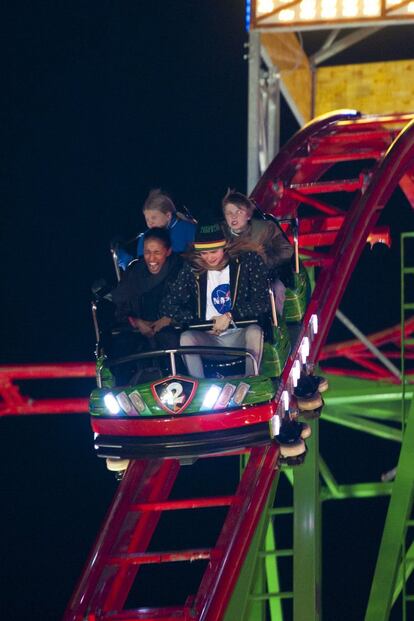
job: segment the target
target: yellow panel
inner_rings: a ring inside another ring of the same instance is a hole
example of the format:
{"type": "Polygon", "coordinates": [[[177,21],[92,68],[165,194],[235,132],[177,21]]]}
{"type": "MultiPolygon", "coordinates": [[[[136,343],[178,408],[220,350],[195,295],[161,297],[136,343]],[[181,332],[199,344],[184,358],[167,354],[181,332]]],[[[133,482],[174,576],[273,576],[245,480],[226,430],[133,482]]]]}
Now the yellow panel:
{"type": "Polygon", "coordinates": [[[261,39],[262,45],[266,50],[273,64],[280,72],[283,92],[288,101],[289,105],[294,106],[302,118],[303,122],[309,121],[311,117],[311,91],[312,79],[310,67],[308,59],[301,46],[295,33],[290,32],[288,33],[261,33],[261,39]]]}
{"type": "Polygon", "coordinates": [[[395,112],[412,112],[414,108],[414,60],[398,61],[349,65],[317,68],[316,80],[315,116],[341,108],[352,108],[368,114],[381,114],[395,112]]]}

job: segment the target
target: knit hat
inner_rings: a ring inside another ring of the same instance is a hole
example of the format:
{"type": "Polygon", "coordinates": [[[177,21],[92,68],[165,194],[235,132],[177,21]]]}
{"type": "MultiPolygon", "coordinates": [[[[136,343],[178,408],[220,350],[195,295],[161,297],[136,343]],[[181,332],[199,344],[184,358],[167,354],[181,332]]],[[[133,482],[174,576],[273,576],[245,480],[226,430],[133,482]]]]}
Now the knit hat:
{"type": "Polygon", "coordinates": [[[214,223],[212,224],[199,224],[193,246],[195,251],[211,250],[215,250],[220,248],[224,248],[227,242],[220,224],[218,223],[214,223]]]}

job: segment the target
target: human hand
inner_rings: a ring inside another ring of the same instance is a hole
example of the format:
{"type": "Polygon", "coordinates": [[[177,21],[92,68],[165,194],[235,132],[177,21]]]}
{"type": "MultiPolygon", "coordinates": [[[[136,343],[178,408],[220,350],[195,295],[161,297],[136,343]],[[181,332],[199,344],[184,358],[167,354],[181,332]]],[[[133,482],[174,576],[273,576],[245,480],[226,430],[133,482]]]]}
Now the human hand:
{"type": "Polygon", "coordinates": [[[142,335],[149,338],[155,335],[153,330],[152,323],[148,321],[137,318],[132,317],[128,317],[128,321],[133,328],[138,330],[142,335]]]}
{"type": "Polygon", "coordinates": [[[154,334],[155,334],[159,332],[164,328],[168,326],[172,323],[172,319],[169,317],[165,316],[152,323],[152,327],[154,334]]]}
{"type": "Polygon", "coordinates": [[[224,313],[226,314],[216,316],[212,318],[213,322],[213,326],[212,330],[213,334],[218,335],[227,330],[229,326],[232,319],[230,313],[224,313]]]}

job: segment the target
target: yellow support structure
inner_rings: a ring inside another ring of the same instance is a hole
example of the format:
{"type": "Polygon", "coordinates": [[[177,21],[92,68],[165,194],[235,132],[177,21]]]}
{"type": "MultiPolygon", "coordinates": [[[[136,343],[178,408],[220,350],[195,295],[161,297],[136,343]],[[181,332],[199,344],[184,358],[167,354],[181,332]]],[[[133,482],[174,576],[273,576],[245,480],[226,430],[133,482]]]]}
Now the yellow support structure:
{"type": "Polygon", "coordinates": [[[414,60],[404,60],[400,61],[333,66],[318,68],[316,72],[315,99],[315,117],[336,109],[347,108],[360,110],[367,114],[385,114],[397,111],[403,113],[412,111],[414,98],[414,60]]]}
{"type": "Polygon", "coordinates": [[[291,108],[295,110],[297,118],[301,118],[302,124],[304,124],[312,118],[312,74],[309,61],[300,43],[296,34],[292,32],[286,33],[261,33],[261,42],[267,53],[272,63],[280,73],[281,83],[281,89],[284,96],[291,108]]]}

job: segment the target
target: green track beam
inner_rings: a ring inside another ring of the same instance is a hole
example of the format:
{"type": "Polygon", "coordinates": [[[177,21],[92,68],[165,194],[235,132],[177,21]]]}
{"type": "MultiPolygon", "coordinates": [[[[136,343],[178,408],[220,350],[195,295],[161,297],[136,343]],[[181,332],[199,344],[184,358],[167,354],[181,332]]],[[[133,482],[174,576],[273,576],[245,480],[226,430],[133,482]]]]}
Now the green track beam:
{"type": "Polygon", "coordinates": [[[320,495],[319,466],[319,444],[318,431],[319,421],[311,421],[312,437],[307,441],[308,451],[304,464],[294,469],[294,567],[293,588],[294,594],[293,617],[294,621],[320,621],[322,617],[321,606],[321,518],[320,495]]]}
{"type": "Polygon", "coordinates": [[[411,406],[398,464],[396,478],[394,483],[381,543],[366,614],[365,621],[388,621],[395,589],[401,554],[401,547],[405,537],[407,521],[411,512],[414,494],[414,473],[413,469],[414,457],[414,399],[411,406]]]}
{"type": "Polygon", "coordinates": [[[259,558],[260,554],[260,550],[264,550],[267,529],[269,521],[269,511],[273,504],[277,486],[279,473],[275,471],[275,478],[268,499],[266,508],[263,512],[258,525],[229,603],[222,621],[233,621],[236,619],[242,621],[264,621],[266,617],[266,598],[262,598],[265,582],[264,564],[263,559],[259,558]]]}

